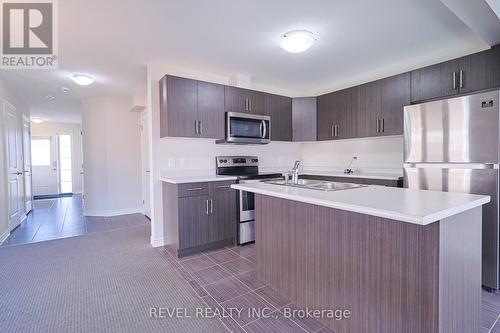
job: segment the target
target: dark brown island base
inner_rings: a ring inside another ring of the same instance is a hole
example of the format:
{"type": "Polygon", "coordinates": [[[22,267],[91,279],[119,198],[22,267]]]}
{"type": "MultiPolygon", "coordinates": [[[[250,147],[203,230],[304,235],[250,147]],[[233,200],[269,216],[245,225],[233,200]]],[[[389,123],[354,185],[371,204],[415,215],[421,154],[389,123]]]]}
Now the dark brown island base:
{"type": "Polygon", "coordinates": [[[349,310],[351,318],[338,320],[334,318],[318,318],[322,323],[337,333],[434,333],[475,333],[481,330],[481,235],[482,205],[489,201],[489,197],[371,186],[343,191],[325,192],[267,184],[233,185],[233,188],[256,192],[256,266],[258,278],[266,282],[302,308],[325,310],[349,310]]]}

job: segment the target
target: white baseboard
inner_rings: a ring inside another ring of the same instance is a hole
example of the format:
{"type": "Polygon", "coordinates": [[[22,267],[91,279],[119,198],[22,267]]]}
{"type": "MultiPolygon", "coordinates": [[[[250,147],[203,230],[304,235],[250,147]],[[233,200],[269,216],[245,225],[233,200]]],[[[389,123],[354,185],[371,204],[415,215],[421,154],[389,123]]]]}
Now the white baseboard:
{"type": "Polygon", "coordinates": [[[0,234],[0,244],[1,244],[9,237],[10,233],[9,229],[8,231],[7,229],[1,236],[0,234]]]}
{"type": "Polygon", "coordinates": [[[138,207],[138,208],[125,209],[111,210],[89,210],[85,209],[84,211],[84,215],[87,216],[101,216],[108,217],[122,215],[141,213],[141,215],[143,211],[142,207],[138,207]]]}
{"type": "Polygon", "coordinates": [[[153,236],[151,236],[151,245],[154,247],[160,247],[165,245],[165,241],[164,238],[161,238],[153,239],[153,236]]]}

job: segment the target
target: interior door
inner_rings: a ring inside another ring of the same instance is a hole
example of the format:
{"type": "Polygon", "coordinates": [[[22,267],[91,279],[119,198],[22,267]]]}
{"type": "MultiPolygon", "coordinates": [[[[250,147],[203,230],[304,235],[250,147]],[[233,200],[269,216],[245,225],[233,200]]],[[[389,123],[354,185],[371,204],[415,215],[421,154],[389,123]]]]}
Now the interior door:
{"type": "Polygon", "coordinates": [[[142,155],[143,185],[143,205],[144,213],[147,217],[151,218],[150,193],[150,178],[151,174],[150,169],[149,138],[149,112],[143,112],[141,115],[141,129],[142,155]]]}
{"type": "Polygon", "coordinates": [[[58,173],[58,160],[56,136],[45,136],[41,137],[37,136],[38,137],[32,137],[31,144],[32,142],[32,172],[33,192],[34,196],[47,195],[55,195],[59,194],[58,173]]]}
{"type": "Polygon", "coordinates": [[[26,214],[32,210],[32,182],[31,159],[31,140],[30,123],[30,119],[23,115],[23,162],[24,168],[23,172],[24,176],[24,202],[25,206],[26,214]]]}
{"type": "Polygon", "coordinates": [[[8,210],[8,219],[9,229],[12,230],[20,224],[21,220],[21,208],[23,197],[21,184],[22,166],[20,152],[19,137],[20,139],[16,110],[14,106],[4,100],[3,102],[5,131],[6,158],[7,164],[7,188],[8,210]]]}
{"type": "Polygon", "coordinates": [[[483,206],[483,216],[482,231],[483,235],[482,246],[482,284],[491,288],[497,289],[500,287],[499,282],[500,277],[499,256],[499,218],[498,203],[499,171],[494,164],[449,164],[445,165],[433,164],[406,164],[404,170],[404,186],[411,189],[434,190],[448,192],[466,193],[487,195],[491,196],[491,201],[487,204],[483,206]]]}

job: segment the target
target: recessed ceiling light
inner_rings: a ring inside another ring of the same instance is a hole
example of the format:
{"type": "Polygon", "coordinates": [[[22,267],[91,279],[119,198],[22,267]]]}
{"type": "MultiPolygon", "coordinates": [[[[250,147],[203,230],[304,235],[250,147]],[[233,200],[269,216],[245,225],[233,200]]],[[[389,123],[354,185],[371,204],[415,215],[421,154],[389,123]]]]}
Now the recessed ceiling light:
{"type": "Polygon", "coordinates": [[[67,93],[71,90],[67,87],[62,87],[61,89],[63,93],[67,93]]]}
{"type": "Polygon", "coordinates": [[[317,39],[315,35],[312,32],[304,30],[297,30],[291,31],[286,33],[281,37],[280,46],[285,50],[291,53],[298,53],[303,52],[310,48],[314,43],[317,39]]]}
{"type": "Polygon", "coordinates": [[[43,122],[43,120],[39,118],[31,118],[31,122],[37,124],[39,124],[43,122]]]}
{"type": "Polygon", "coordinates": [[[52,95],[49,94],[45,96],[47,100],[54,100],[56,97],[52,95]]]}
{"type": "Polygon", "coordinates": [[[73,81],[78,84],[84,86],[92,84],[94,81],[94,80],[91,76],[83,74],[74,74],[72,77],[73,81]]]}

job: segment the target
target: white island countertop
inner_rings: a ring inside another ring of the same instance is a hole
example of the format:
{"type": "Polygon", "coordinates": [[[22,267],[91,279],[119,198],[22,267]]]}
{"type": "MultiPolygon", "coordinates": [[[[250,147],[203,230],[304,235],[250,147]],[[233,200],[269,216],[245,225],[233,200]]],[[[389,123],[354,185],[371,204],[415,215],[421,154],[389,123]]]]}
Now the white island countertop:
{"type": "Polygon", "coordinates": [[[329,192],[311,189],[307,189],[264,183],[252,183],[250,184],[237,184],[230,186],[235,189],[306,203],[390,219],[421,225],[426,225],[488,203],[490,200],[490,196],[435,191],[417,190],[380,186],[369,186],[329,192]]]}
{"type": "Polygon", "coordinates": [[[397,180],[403,177],[402,171],[400,172],[393,172],[389,173],[385,172],[362,172],[355,170],[354,173],[346,174],[343,171],[337,170],[315,169],[309,168],[305,168],[300,171],[300,175],[321,176],[337,177],[354,178],[370,179],[387,180],[397,180]]]}

